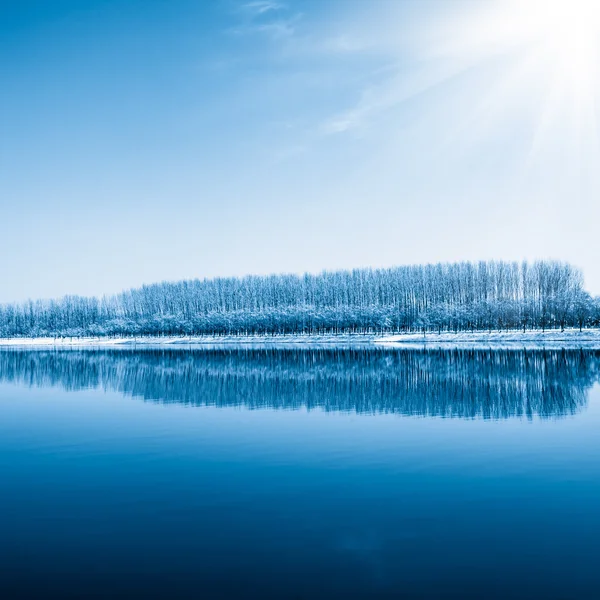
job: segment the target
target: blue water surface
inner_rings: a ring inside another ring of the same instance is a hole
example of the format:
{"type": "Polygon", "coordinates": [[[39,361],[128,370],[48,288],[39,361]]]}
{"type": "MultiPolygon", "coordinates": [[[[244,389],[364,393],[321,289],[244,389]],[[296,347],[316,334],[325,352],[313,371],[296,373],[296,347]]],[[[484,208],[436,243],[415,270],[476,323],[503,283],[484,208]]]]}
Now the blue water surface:
{"type": "Polygon", "coordinates": [[[0,597],[191,598],[600,598],[600,353],[491,351],[274,350],[0,351],[0,597]]]}

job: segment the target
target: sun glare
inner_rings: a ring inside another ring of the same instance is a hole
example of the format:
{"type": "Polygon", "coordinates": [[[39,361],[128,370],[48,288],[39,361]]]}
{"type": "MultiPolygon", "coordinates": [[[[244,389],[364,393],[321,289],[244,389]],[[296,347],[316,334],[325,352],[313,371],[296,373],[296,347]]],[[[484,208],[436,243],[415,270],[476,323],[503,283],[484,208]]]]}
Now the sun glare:
{"type": "Polygon", "coordinates": [[[598,81],[600,62],[600,0],[497,0],[490,3],[480,3],[469,15],[465,14],[446,31],[438,48],[443,53],[456,53],[472,60],[480,60],[491,54],[503,51],[523,51],[523,57],[537,64],[538,68],[551,72],[553,79],[560,79],[565,87],[571,82],[580,85],[586,82],[589,87],[598,81]]]}
{"type": "Polygon", "coordinates": [[[578,77],[586,75],[593,76],[597,65],[598,39],[600,32],[600,0],[528,0],[520,2],[522,23],[528,33],[543,46],[560,67],[578,77]]]}
{"type": "Polygon", "coordinates": [[[550,36],[558,35],[570,39],[580,34],[591,33],[600,19],[600,2],[596,0],[530,0],[519,3],[522,9],[529,12],[532,23],[537,23],[542,32],[550,36]]]}
{"type": "MultiPolygon", "coordinates": [[[[491,126],[499,127],[503,119],[530,118],[534,137],[529,157],[559,148],[581,168],[595,161],[600,152],[597,115],[600,111],[600,0],[497,0],[493,2],[479,4],[461,15],[444,29],[435,48],[437,56],[457,58],[467,65],[497,64],[501,57],[506,58],[505,69],[486,90],[483,82],[491,80],[480,78],[482,87],[471,95],[477,100],[472,114],[481,116],[488,131],[491,126]]],[[[472,123],[473,117],[465,122],[472,123]]]]}
{"type": "Polygon", "coordinates": [[[543,134],[542,130],[567,119],[571,126],[572,141],[580,146],[584,138],[596,145],[598,100],[600,89],[600,0],[520,0],[512,5],[516,11],[509,17],[517,27],[520,38],[530,49],[539,73],[548,73],[546,84],[547,98],[539,133],[543,134]]]}

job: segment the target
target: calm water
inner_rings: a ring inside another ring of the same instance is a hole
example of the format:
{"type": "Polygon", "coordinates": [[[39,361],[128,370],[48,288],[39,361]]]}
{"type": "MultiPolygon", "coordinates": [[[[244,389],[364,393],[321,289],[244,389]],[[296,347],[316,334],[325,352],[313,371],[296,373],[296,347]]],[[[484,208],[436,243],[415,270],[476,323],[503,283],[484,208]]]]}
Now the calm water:
{"type": "Polygon", "coordinates": [[[0,597],[331,598],[600,598],[600,353],[581,352],[338,350],[120,350],[106,351],[0,351],[0,597]]]}

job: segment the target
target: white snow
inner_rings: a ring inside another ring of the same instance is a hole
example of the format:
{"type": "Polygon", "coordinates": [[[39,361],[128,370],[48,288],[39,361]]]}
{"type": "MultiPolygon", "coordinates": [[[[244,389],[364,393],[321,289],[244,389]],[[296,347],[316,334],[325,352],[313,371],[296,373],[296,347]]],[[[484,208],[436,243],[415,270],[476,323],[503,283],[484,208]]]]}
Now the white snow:
{"type": "Polygon", "coordinates": [[[555,330],[548,330],[544,332],[540,330],[529,331],[487,332],[434,333],[420,334],[404,334],[385,336],[377,338],[375,343],[396,347],[417,346],[423,346],[429,348],[527,348],[573,348],[600,349],[600,329],[585,329],[581,332],[577,329],[566,329],[565,331],[555,330]]]}
{"type": "Polygon", "coordinates": [[[101,347],[188,346],[243,345],[248,344],[270,346],[277,345],[319,345],[323,344],[340,346],[374,344],[391,347],[462,348],[571,348],[600,349],[600,329],[586,329],[581,332],[575,329],[570,329],[563,332],[558,330],[521,332],[517,331],[504,332],[442,333],[382,335],[364,334],[317,335],[299,334],[295,335],[207,336],[194,336],[128,337],[117,338],[99,337],[65,338],[0,338],[0,347],[101,347]]]}

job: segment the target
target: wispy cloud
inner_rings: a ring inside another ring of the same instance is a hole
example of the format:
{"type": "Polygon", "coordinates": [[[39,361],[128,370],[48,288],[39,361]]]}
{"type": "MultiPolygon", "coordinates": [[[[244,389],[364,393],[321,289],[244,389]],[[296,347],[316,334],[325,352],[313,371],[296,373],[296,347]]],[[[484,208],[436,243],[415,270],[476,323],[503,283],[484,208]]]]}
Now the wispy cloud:
{"type": "Polygon", "coordinates": [[[294,35],[296,31],[296,24],[301,15],[296,13],[292,14],[286,4],[268,0],[257,0],[240,5],[235,12],[241,18],[239,23],[226,31],[235,35],[243,35],[262,34],[274,39],[288,38],[294,35]]]}
{"type": "Polygon", "coordinates": [[[267,0],[258,0],[241,5],[240,10],[247,13],[252,14],[256,16],[262,15],[266,13],[274,11],[278,11],[287,8],[284,4],[267,0]]]}
{"type": "Polygon", "coordinates": [[[338,134],[367,128],[370,122],[379,115],[393,109],[402,103],[430,90],[456,76],[461,73],[463,69],[449,69],[445,67],[407,74],[398,68],[390,69],[385,73],[382,82],[369,84],[363,89],[357,102],[350,108],[337,113],[324,120],[320,126],[321,133],[327,135],[338,134]]]}
{"type": "Polygon", "coordinates": [[[277,20],[266,23],[249,25],[242,29],[242,33],[260,33],[265,34],[275,39],[290,37],[294,35],[296,30],[295,25],[295,19],[290,19],[286,20],[277,20]]]}

